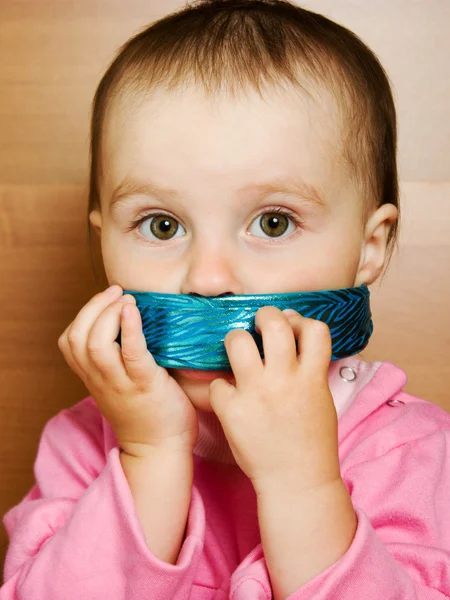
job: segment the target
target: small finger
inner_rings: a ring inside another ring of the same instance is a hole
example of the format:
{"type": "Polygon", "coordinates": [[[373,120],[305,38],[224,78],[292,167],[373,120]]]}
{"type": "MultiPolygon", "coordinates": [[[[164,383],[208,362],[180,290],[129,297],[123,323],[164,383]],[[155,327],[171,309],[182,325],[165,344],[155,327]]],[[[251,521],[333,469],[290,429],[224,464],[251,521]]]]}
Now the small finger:
{"type": "Polygon", "coordinates": [[[262,337],[265,361],[265,365],[274,370],[274,372],[281,373],[297,364],[297,354],[294,334],[287,318],[278,308],[271,306],[265,306],[258,310],[256,314],[255,323],[259,330],[262,337]]]}
{"type": "Polygon", "coordinates": [[[228,357],[236,382],[237,387],[252,379],[258,378],[263,367],[258,348],[253,338],[249,332],[242,329],[235,329],[227,334],[224,341],[228,357]]]}
{"type": "Polygon", "coordinates": [[[94,323],[103,310],[119,298],[122,293],[122,287],[115,285],[100,293],[96,294],[79,312],[74,320],[64,333],[70,346],[73,358],[84,373],[89,367],[89,363],[86,353],[86,345],[89,333],[94,323]]]}
{"type": "Polygon", "coordinates": [[[298,341],[298,360],[306,369],[310,368],[319,371],[324,371],[328,372],[329,365],[331,360],[332,348],[331,337],[328,325],[322,321],[303,317],[298,314],[287,316],[295,337],[298,341]]]}
{"type": "Polygon", "coordinates": [[[85,373],[80,367],[75,360],[73,356],[72,351],[68,342],[67,335],[68,328],[66,328],[65,332],[60,336],[57,343],[58,347],[62,354],[66,362],[72,371],[84,382],[85,380],[85,373]]]}
{"type": "Polygon", "coordinates": [[[95,321],[89,333],[86,346],[87,360],[89,365],[87,369],[91,370],[94,368],[101,373],[104,378],[124,383],[129,382],[128,376],[122,356],[121,346],[115,341],[117,339],[121,324],[121,311],[125,303],[134,303],[135,299],[130,295],[125,295],[117,301],[107,306],[95,321]]]}
{"type": "Polygon", "coordinates": [[[126,304],[122,307],[121,316],[121,350],[125,368],[129,377],[139,386],[139,384],[144,385],[159,367],[148,349],[145,337],[142,330],[142,320],[138,307],[132,304],[126,304]]]}
{"type": "Polygon", "coordinates": [[[281,312],[285,315],[292,330],[297,347],[297,361],[300,357],[301,341],[302,321],[304,320],[304,317],[295,311],[291,309],[286,309],[281,312]]]}

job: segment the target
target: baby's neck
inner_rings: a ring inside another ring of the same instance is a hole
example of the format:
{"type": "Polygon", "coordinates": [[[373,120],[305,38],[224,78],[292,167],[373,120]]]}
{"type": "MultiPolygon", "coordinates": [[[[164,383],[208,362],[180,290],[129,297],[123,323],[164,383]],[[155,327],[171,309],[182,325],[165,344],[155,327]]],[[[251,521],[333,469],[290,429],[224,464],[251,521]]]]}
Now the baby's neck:
{"type": "Polygon", "coordinates": [[[199,426],[199,431],[198,440],[193,453],[209,460],[221,463],[237,465],[230,448],[226,437],[223,431],[221,424],[219,420],[214,412],[208,412],[197,409],[197,413],[199,426]]]}

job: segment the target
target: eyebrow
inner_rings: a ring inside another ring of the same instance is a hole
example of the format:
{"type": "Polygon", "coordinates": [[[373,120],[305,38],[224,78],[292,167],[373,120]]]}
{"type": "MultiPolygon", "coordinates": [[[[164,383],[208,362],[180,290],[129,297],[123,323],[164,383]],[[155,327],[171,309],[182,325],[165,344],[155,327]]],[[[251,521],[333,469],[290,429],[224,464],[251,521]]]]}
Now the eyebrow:
{"type": "MultiPolygon", "coordinates": [[[[251,183],[239,189],[238,194],[243,195],[251,191],[255,191],[261,193],[287,193],[297,196],[303,200],[309,201],[323,207],[328,206],[316,187],[300,179],[290,179],[284,177],[277,178],[269,182],[251,183]]],[[[153,182],[149,179],[143,180],[132,177],[125,177],[114,190],[111,197],[110,209],[111,213],[120,204],[133,201],[132,195],[139,194],[153,195],[161,198],[174,199],[180,198],[181,194],[175,190],[170,188],[162,187],[153,182]]]]}

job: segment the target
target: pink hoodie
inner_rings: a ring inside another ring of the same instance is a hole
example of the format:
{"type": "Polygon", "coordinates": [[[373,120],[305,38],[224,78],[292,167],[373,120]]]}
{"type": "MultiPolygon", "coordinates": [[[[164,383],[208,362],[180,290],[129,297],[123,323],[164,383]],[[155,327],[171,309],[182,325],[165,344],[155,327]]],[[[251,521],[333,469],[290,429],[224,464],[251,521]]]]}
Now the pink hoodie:
{"type": "MultiPolygon", "coordinates": [[[[113,431],[101,415],[90,396],[69,409],[62,410],[47,423],[43,431],[34,468],[36,483],[26,496],[2,518],[10,539],[4,570],[5,582],[0,589],[0,600],[271,600],[272,594],[257,522],[256,499],[251,483],[234,462],[213,415],[200,415],[200,436],[194,458],[194,481],[186,534],[176,565],[158,560],[148,548],[119,459],[119,451],[113,431]]],[[[342,476],[350,493],[358,519],[358,527],[351,546],[337,562],[289,596],[287,600],[323,599],[344,600],[441,600],[450,596],[450,414],[437,406],[401,391],[407,381],[403,371],[391,363],[365,363],[354,358],[331,363],[330,384],[339,419],[339,450],[342,476]]]]}

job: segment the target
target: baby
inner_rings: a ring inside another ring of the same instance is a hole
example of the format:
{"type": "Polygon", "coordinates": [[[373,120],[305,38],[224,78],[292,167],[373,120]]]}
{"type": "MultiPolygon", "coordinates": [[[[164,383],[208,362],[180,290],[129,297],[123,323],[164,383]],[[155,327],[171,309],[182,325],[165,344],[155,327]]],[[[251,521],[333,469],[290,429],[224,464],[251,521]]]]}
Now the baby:
{"type": "Polygon", "coordinates": [[[450,416],[439,407],[403,392],[406,375],[392,363],[367,363],[356,357],[331,362],[330,331],[325,323],[268,305],[258,310],[255,323],[264,343],[263,361],[249,332],[235,328],[224,340],[232,372],[166,369],[158,365],[146,346],[140,313],[129,290],[208,296],[267,294],[349,288],[372,283],[381,275],[395,246],[399,214],[396,157],[396,116],[388,79],[376,57],[353,33],[327,19],[284,0],[221,0],[198,2],[160,20],[126,42],[100,82],[93,104],[89,221],[100,237],[104,269],[111,287],[90,300],[59,338],[59,349],[92,395],[52,418],[44,427],[35,464],[36,483],[23,500],[3,517],[10,539],[0,599],[70,600],[175,600],[438,599],[450,598],[450,521],[446,514],[450,488],[450,416]]]}

